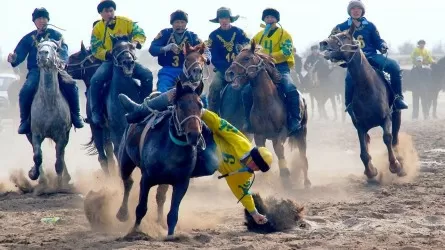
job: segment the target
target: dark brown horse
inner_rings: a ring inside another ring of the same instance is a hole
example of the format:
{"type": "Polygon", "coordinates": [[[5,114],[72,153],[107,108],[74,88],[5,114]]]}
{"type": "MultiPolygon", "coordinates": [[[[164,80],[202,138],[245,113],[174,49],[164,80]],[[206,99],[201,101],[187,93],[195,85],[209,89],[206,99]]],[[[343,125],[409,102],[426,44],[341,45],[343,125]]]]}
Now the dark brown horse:
{"type": "MultiPolygon", "coordinates": [[[[91,140],[85,145],[90,155],[98,154],[98,160],[105,173],[108,173],[109,169],[114,169],[115,163],[113,156],[113,146],[110,139],[110,134],[108,128],[95,125],[89,122],[92,135],[91,140]]],[[[93,56],[90,50],[85,48],[83,42],[81,42],[81,50],[69,56],[67,67],[67,71],[75,80],[83,80],[86,86],[87,91],[84,95],[88,95],[91,77],[92,77],[101,63],[101,61],[93,56]]],[[[91,112],[90,103],[87,97],[86,106],[87,121],[91,120],[91,112]]]]}
{"type": "Polygon", "coordinates": [[[365,167],[365,175],[370,179],[376,176],[378,173],[377,169],[373,166],[369,152],[370,137],[367,132],[374,127],[379,126],[383,128],[383,140],[387,147],[390,166],[388,167],[392,173],[396,173],[400,176],[404,176],[405,172],[401,163],[397,158],[393,148],[397,147],[398,141],[398,135],[401,123],[401,111],[392,111],[392,107],[393,94],[389,89],[386,81],[370,64],[361,50],[359,45],[353,38],[353,34],[356,28],[354,24],[350,29],[332,36],[320,43],[320,47],[325,51],[325,58],[335,61],[340,60],[346,61],[349,73],[350,73],[355,84],[352,104],[353,115],[351,116],[353,123],[357,130],[360,143],[360,147],[361,151],[360,156],[365,167]]]}
{"type": "MultiPolygon", "coordinates": [[[[280,176],[287,178],[290,174],[284,154],[284,143],[288,137],[288,133],[286,124],[287,120],[287,114],[283,100],[278,91],[276,84],[280,81],[281,75],[275,67],[273,60],[270,56],[260,52],[260,47],[257,47],[255,41],[252,41],[250,45],[243,49],[236,58],[226,73],[226,80],[232,83],[233,87],[239,87],[246,84],[252,84],[253,104],[250,114],[250,119],[254,136],[255,142],[257,146],[265,146],[266,139],[272,140],[275,153],[279,160],[280,176]]],[[[295,144],[299,149],[300,157],[303,164],[302,170],[304,174],[304,186],[309,188],[311,184],[307,175],[308,167],[308,163],[306,155],[307,115],[307,107],[304,98],[300,96],[300,107],[302,120],[301,125],[302,127],[300,132],[289,138],[292,149],[295,144]]]]}

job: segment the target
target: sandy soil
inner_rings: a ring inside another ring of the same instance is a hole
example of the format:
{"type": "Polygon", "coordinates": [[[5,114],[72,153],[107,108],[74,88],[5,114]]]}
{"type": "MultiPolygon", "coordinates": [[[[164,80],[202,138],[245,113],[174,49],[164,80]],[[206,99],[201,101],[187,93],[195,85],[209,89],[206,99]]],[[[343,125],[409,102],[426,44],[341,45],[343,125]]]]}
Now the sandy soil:
{"type": "MultiPolygon", "coordinates": [[[[289,231],[264,235],[248,232],[245,227],[242,207],[231,195],[225,183],[211,176],[194,180],[181,206],[177,236],[174,241],[165,241],[166,229],[155,223],[154,190],[150,194],[149,211],[141,227],[148,236],[130,239],[123,238],[132,226],[139,186],[136,180],[131,194],[130,205],[130,219],[128,223],[120,223],[114,217],[119,207],[122,196],[122,187],[118,178],[104,179],[95,156],[87,156],[81,145],[87,142],[90,135],[88,128],[72,132],[66,159],[76,193],[61,193],[49,188],[44,195],[36,196],[33,192],[38,184],[27,180],[27,171],[32,165],[32,150],[25,138],[15,135],[16,128],[6,124],[4,132],[0,134],[0,169],[0,248],[11,249],[139,249],[144,248],[175,249],[287,249],[443,249],[445,244],[445,212],[443,199],[445,192],[443,181],[445,170],[444,161],[445,145],[443,120],[409,121],[410,111],[404,113],[400,151],[409,176],[400,178],[389,175],[387,160],[380,129],[373,129],[371,149],[374,163],[380,169],[379,184],[367,182],[363,174],[364,168],[360,160],[356,132],[350,122],[329,122],[310,119],[308,142],[309,172],[313,187],[305,191],[299,184],[293,190],[284,190],[281,186],[277,171],[258,176],[252,190],[262,193],[263,197],[274,196],[292,199],[305,207],[306,228],[296,228],[289,231]],[[92,228],[86,217],[86,213],[94,215],[101,223],[92,228]],[[54,224],[42,223],[41,218],[58,216],[61,220],[54,224]]],[[[54,145],[44,142],[44,163],[46,174],[50,179],[54,177],[54,145]]],[[[288,152],[289,165],[296,166],[295,153],[288,152]]],[[[445,109],[439,109],[438,117],[445,117],[445,109]]],[[[166,213],[169,207],[167,198],[166,213]]]]}

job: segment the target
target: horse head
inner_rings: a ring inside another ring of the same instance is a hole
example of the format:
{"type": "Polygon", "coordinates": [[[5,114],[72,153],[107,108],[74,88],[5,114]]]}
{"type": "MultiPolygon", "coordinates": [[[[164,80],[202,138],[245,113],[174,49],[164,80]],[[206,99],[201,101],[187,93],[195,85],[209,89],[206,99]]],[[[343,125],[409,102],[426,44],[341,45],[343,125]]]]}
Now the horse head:
{"type": "Polygon", "coordinates": [[[330,60],[333,62],[339,61],[343,61],[350,62],[352,58],[356,53],[360,51],[360,46],[358,42],[353,37],[356,27],[353,23],[349,29],[334,35],[332,35],[327,39],[321,42],[320,43],[320,51],[322,51],[325,59],[330,60]]]}
{"type": "Polygon", "coordinates": [[[201,119],[203,104],[200,97],[203,91],[204,84],[201,82],[197,88],[189,85],[183,85],[181,81],[177,81],[176,86],[176,92],[175,97],[173,101],[175,107],[173,117],[173,121],[176,129],[176,133],[180,136],[185,135],[187,140],[188,145],[197,146],[200,140],[202,131],[202,123],[201,119]]]}
{"type": "Polygon", "coordinates": [[[225,73],[225,79],[227,82],[231,82],[234,88],[238,88],[242,85],[247,84],[256,78],[262,70],[266,70],[266,71],[274,82],[279,81],[280,79],[280,75],[275,66],[273,58],[261,52],[260,53],[261,47],[256,45],[256,42],[253,40],[250,45],[244,47],[236,57],[229,68],[225,73]]]}
{"type": "Polygon", "coordinates": [[[193,47],[187,42],[183,48],[183,53],[185,58],[183,66],[183,73],[185,76],[187,81],[190,81],[194,85],[198,86],[203,79],[203,70],[206,64],[206,60],[203,55],[206,48],[205,42],[193,47]]]}
{"type": "Polygon", "coordinates": [[[112,53],[113,61],[114,65],[121,68],[125,76],[130,77],[132,76],[135,65],[136,57],[134,52],[136,48],[130,41],[129,36],[114,36],[110,35],[113,44],[112,49],[112,53]]]}
{"type": "Polygon", "coordinates": [[[63,41],[56,41],[51,39],[47,39],[45,40],[41,40],[37,47],[37,63],[39,67],[45,69],[45,70],[54,69],[58,69],[61,65],[61,60],[60,60],[57,52],[61,47],[61,42],[63,41]]]}
{"type": "Polygon", "coordinates": [[[86,49],[86,48],[82,40],[81,42],[81,50],[69,56],[67,65],[66,69],[69,74],[75,79],[82,80],[87,76],[91,77],[94,73],[96,69],[101,65],[101,61],[93,56],[90,50],[86,49]]]}

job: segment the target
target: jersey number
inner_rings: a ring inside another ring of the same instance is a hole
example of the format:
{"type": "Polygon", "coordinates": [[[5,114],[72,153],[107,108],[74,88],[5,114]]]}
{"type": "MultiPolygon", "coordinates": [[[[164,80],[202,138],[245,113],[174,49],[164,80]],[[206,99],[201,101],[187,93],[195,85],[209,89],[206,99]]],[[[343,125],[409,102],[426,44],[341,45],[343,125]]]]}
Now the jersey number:
{"type": "Polygon", "coordinates": [[[264,49],[267,49],[269,54],[273,53],[272,52],[272,40],[265,40],[264,43],[264,49]]]}
{"type": "Polygon", "coordinates": [[[173,56],[173,61],[172,66],[177,67],[179,66],[179,56],[173,56]]]}
{"type": "Polygon", "coordinates": [[[235,54],[236,53],[230,52],[232,53],[227,53],[226,58],[227,62],[229,62],[234,61],[236,57],[235,54]]]}

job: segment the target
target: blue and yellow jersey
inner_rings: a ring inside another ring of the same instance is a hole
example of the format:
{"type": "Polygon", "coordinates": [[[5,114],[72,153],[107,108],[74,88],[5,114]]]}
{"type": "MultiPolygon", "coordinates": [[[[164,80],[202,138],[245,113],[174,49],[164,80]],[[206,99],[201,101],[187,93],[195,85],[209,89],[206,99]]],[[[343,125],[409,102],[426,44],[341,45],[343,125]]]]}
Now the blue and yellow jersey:
{"type": "MultiPolygon", "coordinates": [[[[364,18],[361,18],[361,23],[360,27],[357,27],[353,35],[355,39],[359,42],[362,50],[365,54],[369,55],[377,53],[377,51],[381,49],[382,45],[385,41],[381,38],[379,33],[376,27],[373,23],[368,21],[364,18]]],[[[331,36],[349,29],[352,23],[352,19],[347,19],[349,20],[337,25],[331,32],[331,36]]]]}
{"type": "Polygon", "coordinates": [[[110,22],[106,28],[106,24],[103,19],[99,21],[94,25],[91,37],[91,49],[94,56],[100,60],[105,61],[106,52],[112,49],[112,41],[110,35],[117,36],[129,36],[132,42],[138,42],[141,46],[145,43],[146,39],[143,29],[138,26],[136,22],[134,22],[128,18],[119,16],[116,16],[115,19],[110,22]]]}
{"type": "MultiPolygon", "coordinates": [[[[244,167],[240,161],[253,147],[249,139],[231,124],[214,113],[208,110],[204,110],[202,117],[202,119],[213,133],[214,140],[217,147],[221,163],[218,170],[221,174],[226,174],[237,171],[244,167]]],[[[226,180],[233,194],[239,199],[244,198],[240,201],[249,212],[255,211],[255,207],[253,199],[250,193],[248,193],[248,189],[250,186],[250,181],[252,174],[248,172],[242,172],[226,177],[226,180]]]]}
{"type": "Polygon", "coordinates": [[[62,44],[59,53],[60,58],[66,63],[68,59],[68,46],[64,41],[61,33],[52,29],[48,28],[42,33],[38,34],[36,29],[24,36],[19,42],[14,51],[17,55],[16,60],[10,66],[15,67],[22,63],[28,55],[27,62],[27,66],[28,70],[38,68],[37,61],[37,46],[42,39],[52,39],[57,41],[62,40],[62,44]]]}
{"type": "Polygon", "coordinates": [[[181,40],[177,41],[174,35],[174,31],[171,27],[160,31],[157,36],[153,40],[149,49],[150,54],[155,57],[158,57],[158,64],[163,67],[182,67],[184,62],[184,58],[183,49],[186,41],[192,46],[195,46],[202,43],[201,39],[194,33],[190,31],[186,31],[184,32],[181,40]],[[172,51],[164,52],[161,51],[161,48],[171,43],[174,43],[178,45],[181,50],[177,53],[172,51]]]}
{"type": "Polygon", "coordinates": [[[295,64],[293,53],[293,43],[291,35],[285,30],[280,27],[269,31],[268,34],[264,34],[264,31],[261,31],[256,34],[253,39],[255,42],[263,47],[263,52],[272,56],[275,60],[276,64],[282,64],[286,63],[289,69],[293,68],[295,64]]]}
{"type": "Polygon", "coordinates": [[[228,30],[223,30],[219,28],[210,33],[207,43],[208,46],[212,55],[212,63],[219,72],[224,73],[230,66],[239,52],[237,49],[237,46],[243,46],[249,44],[250,40],[242,29],[233,26],[228,30]]]}

